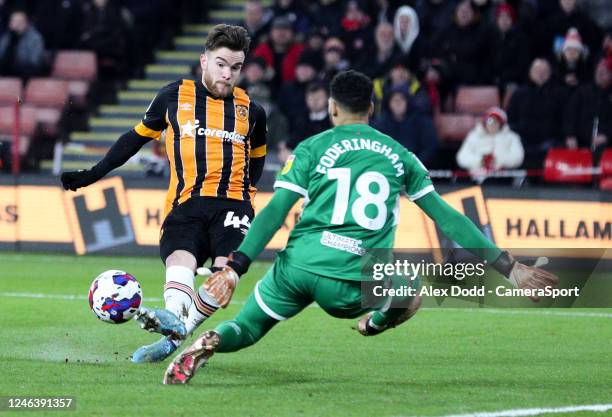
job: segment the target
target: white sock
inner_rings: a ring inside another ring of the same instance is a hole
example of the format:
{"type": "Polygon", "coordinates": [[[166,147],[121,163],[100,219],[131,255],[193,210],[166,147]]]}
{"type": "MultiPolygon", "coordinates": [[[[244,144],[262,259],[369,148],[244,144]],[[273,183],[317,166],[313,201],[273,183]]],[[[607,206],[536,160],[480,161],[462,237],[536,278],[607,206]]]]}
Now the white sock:
{"type": "Polygon", "coordinates": [[[173,313],[182,320],[186,318],[193,303],[194,289],[194,273],[189,267],[178,266],[171,266],[166,269],[166,283],[164,287],[165,308],[173,313]]]}
{"type": "Polygon", "coordinates": [[[194,297],[194,301],[189,311],[188,317],[184,322],[186,327],[187,333],[191,334],[201,323],[214,314],[219,307],[217,301],[206,292],[202,285],[198,290],[194,297]]]}

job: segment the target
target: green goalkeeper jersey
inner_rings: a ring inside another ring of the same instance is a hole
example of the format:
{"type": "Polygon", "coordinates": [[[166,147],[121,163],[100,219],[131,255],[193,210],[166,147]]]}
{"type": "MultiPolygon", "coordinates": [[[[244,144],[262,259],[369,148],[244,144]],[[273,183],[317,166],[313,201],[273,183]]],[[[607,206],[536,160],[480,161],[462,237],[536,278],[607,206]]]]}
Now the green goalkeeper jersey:
{"type": "Polygon", "coordinates": [[[396,227],[399,222],[399,202],[400,194],[404,188],[410,200],[414,201],[434,190],[433,186],[426,169],[416,156],[392,138],[365,124],[339,126],[312,137],[300,143],[278,176],[273,188],[285,188],[305,196],[304,209],[300,220],[290,234],[286,248],[279,255],[285,258],[292,266],[324,276],[341,279],[361,280],[361,260],[368,248],[393,248],[396,227]]]}

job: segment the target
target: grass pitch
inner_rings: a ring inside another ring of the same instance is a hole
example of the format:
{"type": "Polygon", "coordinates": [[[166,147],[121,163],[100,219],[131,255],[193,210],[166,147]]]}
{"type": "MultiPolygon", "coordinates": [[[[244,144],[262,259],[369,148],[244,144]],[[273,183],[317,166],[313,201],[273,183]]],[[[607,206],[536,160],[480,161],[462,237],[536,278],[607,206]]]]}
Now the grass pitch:
{"type": "MultiPolygon", "coordinates": [[[[110,325],[98,321],[89,310],[86,297],[91,280],[104,269],[124,269],[136,276],[142,284],[146,306],[162,306],[163,269],[159,259],[56,256],[2,253],[0,259],[0,396],[75,396],[77,411],[51,413],[55,416],[379,416],[438,416],[500,410],[612,403],[612,315],[610,310],[584,310],[585,316],[574,310],[556,310],[555,316],[537,311],[496,310],[423,309],[408,324],[374,338],[363,338],[350,328],[354,322],[330,318],[316,306],[275,328],[255,346],[233,354],[217,354],[205,370],[201,370],[188,386],[163,386],[160,379],[167,364],[133,365],[128,358],[137,347],[156,341],[158,336],[143,332],[133,323],[110,325]]],[[[253,286],[270,264],[257,263],[240,283],[232,305],[203,324],[201,330],[214,327],[219,322],[233,317],[253,286]]],[[[555,414],[579,416],[607,414],[579,412],[555,414]]],[[[32,413],[20,412],[13,415],[49,415],[48,411],[32,413]]]]}

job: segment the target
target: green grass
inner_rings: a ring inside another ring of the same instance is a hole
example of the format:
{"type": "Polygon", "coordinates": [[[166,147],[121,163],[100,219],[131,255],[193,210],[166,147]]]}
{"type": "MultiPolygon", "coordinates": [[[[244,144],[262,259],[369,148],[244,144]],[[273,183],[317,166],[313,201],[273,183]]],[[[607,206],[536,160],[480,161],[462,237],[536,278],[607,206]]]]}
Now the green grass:
{"type": "MultiPolygon", "coordinates": [[[[166,364],[134,365],[128,360],[132,350],[157,338],[140,330],[135,323],[111,325],[98,321],[89,310],[85,297],[92,278],[105,269],[126,269],[141,281],[145,298],[161,299],[163,271],[160,259],[88,257],[2,253],[0,259],[0,395],[67,395],[76,397],[77,412],[53,412],[52,416],[78,416],[428,416],[534,407],[554,407],[612,402],[612,317],[549,316],[537,314],[487,314],[461,309],[443,310],[425,309],[406,325],[374,338],[363,338],[350,329],[352,322],[328,317],[318,308],[308,308],[296,318],[277,326],[255,346],[233,354],[219,354],[186,386],[162,386],[161,380],[166,364]],[[76,295],[78,299],[20,298],[6,293],[31,293],[51,295],[76,295]]],[[[254,284],[269,265],[257,262],[240,284],[231,306],[203,324],[202,331],[234,316],[254,284]]],[[[571,416],[602,415],[605,413],[575,413],[571,416]]],[[[20,412],[20,416],[49,414],[20,412]]]]}

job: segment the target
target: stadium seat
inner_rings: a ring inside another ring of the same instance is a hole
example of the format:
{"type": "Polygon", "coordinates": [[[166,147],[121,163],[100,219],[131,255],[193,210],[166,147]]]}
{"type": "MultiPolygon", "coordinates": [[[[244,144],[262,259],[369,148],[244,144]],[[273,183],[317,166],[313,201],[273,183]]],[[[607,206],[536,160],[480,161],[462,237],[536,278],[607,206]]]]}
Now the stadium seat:
{"type": "Polygon", "coordinates": [[[605,190],[612,190],[612,149],[608,149],[603,152],[600,162],[601,172],[600,184],[600,189],[605,190]]]}
{"type": "Polygon", "coordinates": [[[14,104],[18,98],[22,96],[22,83],[20,78],[14,77],[0,77],[0,105],[14,104]]]}
{"type": "Polygon", "coordinates": [[[72,107],[83,110],[87,108],[87,99],[91,83],[97,78],[97,61],[95,53],[90,51],[60,51],[57,54],[53,64],[52,77],[69,81],[69,89],[70,103],[72,107]]]}
{"type": "Polygon", "coordinates": [[[86,109],[88,102],[88,97],[90,85],[88,81],[78,80],[72,80],[68,82],[68,87],[71,107],[72,106],[79,109],[86,109]]]}
{"type": "Polygon", "coordinates": [[[47,107],[59,109],[63,109],[68,100],[68,81],[60,80],[49,78],[32,78],[28,83],[26,87],[25,98],[25,103],[41,107],[47,107]]]}
{"type": "Polygon", "coordinates": [[[466,113],[476,115],[482,115],[488,108],[500,105],[499,93],[497,87],[493,86],[481,86],[469,87],[465,86],[458,89],[455,101],[455,113],[466,113]]]}
{"type": "Polygon", "coordinates": [[[59,124],[65,107],[68,101],[69,94],[68,83],[67,81],[48,78],[33,78],[28,83],[26,88],[25,99],[26,104],[37,106],[36,121],[41,125],[41,132],[45,137],[57,138],[60,128],[59,124]]]}
{"type": "Polygon", "coordinates": [[[95,53],[90,51],[59,51],[56,56],[53,65],[51,76],[55,78],[70,80],[82,80],[91,82],[95,80],[97,76],[97,62],[95,53]]]}
{"type": "Polygon", "coordinates": [[[592,168],[592,154],[590,150],[584,149],[573,150],[562,148],[550,149],[545,159],[544,178],[546,182],[567,183],[588,183],[592,181],[592,172],[588,171],[592,168]]]}
{"type": "Polygon", "coordinates": [[[476,123],[476,119],[474,116],[467,114],[441,113],[435,116],[435,124],[439,138],[443,141],[463,141],[471,129],[473,129],[476,123]]]}
{"type": "MultiPolygon", "coordinates": [[[[23,105],[20,109],[20,155],[26,155],[31,140],[34,135],[37,126],[36,115],[36,109],[31,106],[23,105]]],[[[0,107],[0,140],[8,142],[11,142],[13,138],[15,122],[15,107],[11,105],[12,106],[4,106],[0,107]]]]}

